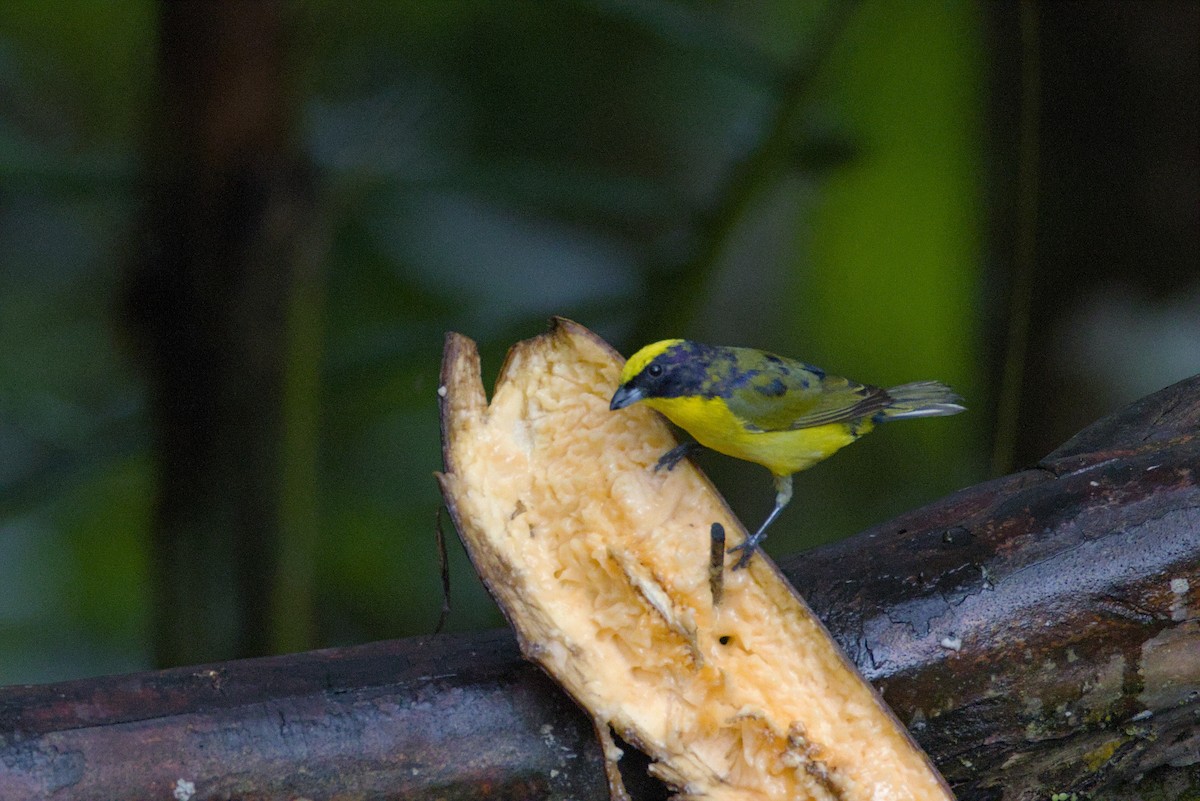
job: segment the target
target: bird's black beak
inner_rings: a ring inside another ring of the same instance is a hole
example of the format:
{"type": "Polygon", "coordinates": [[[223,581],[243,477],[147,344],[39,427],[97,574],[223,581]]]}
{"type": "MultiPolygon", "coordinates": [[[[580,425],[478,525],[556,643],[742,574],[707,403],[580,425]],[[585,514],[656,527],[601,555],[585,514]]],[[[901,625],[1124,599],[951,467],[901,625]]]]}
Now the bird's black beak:
{"type": "Polygon", "coordinates": [[[610,410],[618,410],[634,404],[644,397],[642,390],[624,385],[616,390],[610,403],[610,410]]]}

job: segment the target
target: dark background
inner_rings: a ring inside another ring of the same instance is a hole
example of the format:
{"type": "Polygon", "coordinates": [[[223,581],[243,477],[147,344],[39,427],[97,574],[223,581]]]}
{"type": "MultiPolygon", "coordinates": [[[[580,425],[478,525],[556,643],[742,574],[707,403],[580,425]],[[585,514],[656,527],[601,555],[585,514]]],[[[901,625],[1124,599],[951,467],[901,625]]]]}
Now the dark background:
{"type": "MultiPolygon", "coordinates": [[[[491,376],[511,342],[541,332],[549,314],[566,315],[598,331],[625,353],[665,335],[770,348],[879,385],[939,377],[966,396],[969,414],[887,427],[797,480],[796,497],[767,544],[777,554],[837,539],[957,488],[1029,464],[1096,417],[1200,369],[1200,6],[1192,2],[989,3],[935,2],[792,3],[542,0],[341,4],[332,2],[157,3],[146,0],[33,0],[0,5],[0,684],[42,681],[429,632],[440,604],[433,536],[439,456],[435,395],[443,332],[455,329],[479,341],[491,376]]],[[[745,520],[758,521],[771,505],[771,481],[759,466],[700,457],[745,520]]],[[[456,629],[501,624],[457,547],[452,547],[456,629]]]]}

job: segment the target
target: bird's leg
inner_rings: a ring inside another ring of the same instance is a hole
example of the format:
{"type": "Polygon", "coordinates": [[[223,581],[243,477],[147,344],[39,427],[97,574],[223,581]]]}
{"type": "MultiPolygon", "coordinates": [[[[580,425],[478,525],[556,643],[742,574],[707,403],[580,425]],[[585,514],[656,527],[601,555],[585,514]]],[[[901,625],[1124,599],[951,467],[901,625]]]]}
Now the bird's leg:
{"type": "Polygon", "coordinates": [[[655,472],[664,469],[668,471],[672,470],[679,462],[692,453],[698,450],[702,447],[697,442],[689,440],[678,445],[661,456],[656,463],[654,467],[655,472]]]}
{"type": "Polygon", "coordinates": [[[729,553],[741,551],[741,556],[734,566],[733,570],[743,569],[749,564],[754,552],[765,537],[766,530],[777,517],[790,501],[792,494],[792,475],[775,476],[776,498],[774,507],[766,519],[755,533],[751,535],[742,543],[729,549],[729,553]]]}

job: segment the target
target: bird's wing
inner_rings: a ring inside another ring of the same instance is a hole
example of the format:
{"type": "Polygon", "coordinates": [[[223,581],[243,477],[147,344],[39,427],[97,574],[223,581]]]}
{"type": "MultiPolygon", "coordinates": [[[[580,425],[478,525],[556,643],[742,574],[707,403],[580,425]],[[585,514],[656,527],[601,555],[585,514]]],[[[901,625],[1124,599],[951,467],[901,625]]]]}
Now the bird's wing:
{"type": "Polygon", "coordinates": [[[809,412],[795,419],[788,428],[795,429],[805,428],[860,419],[871,416],[888,406],[893,400],[884,389],[875,386],[860,384],[841,377],[830,376],[823,380],[821,394],[815,407],[809,412]]]}
{"type": "Polygon", "coordinates": [[[887,406],[892,400],[883,389],[833,376],[826,376],[822,371],[797,361],[775,357],[768,361],[754,366],[758,369],[745,371],[746,379],[737,389],[724,397],[730,409],[751,431],[778,431],[806,428],[868,417],[887,406]]]}

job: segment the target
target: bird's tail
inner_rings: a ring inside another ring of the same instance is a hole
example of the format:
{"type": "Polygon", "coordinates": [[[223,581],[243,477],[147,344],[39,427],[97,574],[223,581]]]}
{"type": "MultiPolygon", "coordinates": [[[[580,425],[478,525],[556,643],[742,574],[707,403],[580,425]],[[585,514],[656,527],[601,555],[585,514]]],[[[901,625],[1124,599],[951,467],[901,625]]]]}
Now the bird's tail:
{"type": "Polygon", "coordinates": [[[923,381],[895,386],[886,391],[893,401],[875,416],[878,421],[952,415],[965,410],[960,397],[946,385],[936,381],[923,381]]]}

